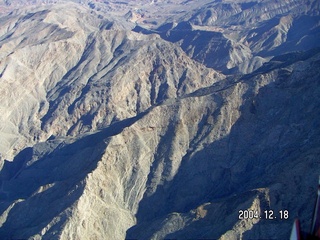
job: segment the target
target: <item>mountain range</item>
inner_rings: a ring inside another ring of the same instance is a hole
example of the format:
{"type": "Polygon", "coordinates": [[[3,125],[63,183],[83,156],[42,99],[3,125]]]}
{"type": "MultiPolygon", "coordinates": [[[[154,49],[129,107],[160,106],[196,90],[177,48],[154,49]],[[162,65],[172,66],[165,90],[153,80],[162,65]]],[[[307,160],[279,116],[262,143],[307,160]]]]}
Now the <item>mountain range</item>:
{"type": "Polygon", "coordinates": [[[149,1],[82,1],[0,0],[0,233],[2,239],[288,239],[295,217],[300,219],[302,229],[310,229],[319,173],[320,137],[320,2],[316,0],[297,0],[277,1],[273,0],[149,1]],[[252,211],[260,213],[258,217],[239,219],[240,211],[252,211]],[[275,218],[266,219],[265,212],[272,211],[275,218]],[[287,218],[279,214],[285,211],[289,213],[287,218]]]}

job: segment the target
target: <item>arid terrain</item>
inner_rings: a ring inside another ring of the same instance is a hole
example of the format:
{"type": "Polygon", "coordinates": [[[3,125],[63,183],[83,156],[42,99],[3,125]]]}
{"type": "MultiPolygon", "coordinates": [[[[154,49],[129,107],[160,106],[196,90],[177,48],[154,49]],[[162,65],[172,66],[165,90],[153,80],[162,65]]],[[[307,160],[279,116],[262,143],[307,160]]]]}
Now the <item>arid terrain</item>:
{"type": "Polygon", "coordinates": [[[242,0],[180,1],[150,0],[124,1],[0,0],[0,239],[260,239],[288,239],[295,218],[300,218],[302,230],[310,229],[320,166],[320,2],[316,0],[242,0]],[[240,210],[251,210],[260,214],[257,218],[239,219],[240,210]],[[263,212],[272,210],[275,219],[266,219],[263,212]],[[280,219],[280,210],[289,212],[288,217],[280,219]]]}

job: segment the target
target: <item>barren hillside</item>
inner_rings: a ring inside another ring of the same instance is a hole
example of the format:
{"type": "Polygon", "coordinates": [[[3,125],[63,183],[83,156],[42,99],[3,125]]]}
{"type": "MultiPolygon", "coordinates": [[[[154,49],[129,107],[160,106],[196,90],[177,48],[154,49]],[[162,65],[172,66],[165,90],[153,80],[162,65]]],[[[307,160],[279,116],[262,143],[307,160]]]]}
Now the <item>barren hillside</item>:
{"type": "Polygon", "coordinates": [[[320,84],[319,2],[296,0],[284,1],[122,1],[22,1],[12,0],[0,2],[0,183],[0,239],[288,239],[295,217],[301,219],[301,227],[307,231],[310,227],[319,171],[320,137],[320,84]],[[262,217],[240,220],[238,211],[247,209],[260,212],[262,217]],[[268,220],[263,217],[264,210],[273,210],[278,219],[268,220]],[[289,219],[280,219],[279,210],[289,210],[289,219]]]}

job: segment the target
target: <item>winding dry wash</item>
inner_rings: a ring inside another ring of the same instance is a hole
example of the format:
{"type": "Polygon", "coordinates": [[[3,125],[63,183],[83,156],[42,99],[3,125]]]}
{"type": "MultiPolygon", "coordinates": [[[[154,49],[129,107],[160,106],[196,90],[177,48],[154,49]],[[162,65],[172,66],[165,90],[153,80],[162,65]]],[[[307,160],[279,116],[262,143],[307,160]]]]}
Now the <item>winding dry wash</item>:
{"type": "Polygon", "coordinates": [[[234,239],[289,239],[294,218],[300,218],[301,229],[310,230],[320,166],[320,2],[316,0],[289,0],[285,1],[265,0],[186,0],[182,1],[156,0],[102,1],[0,0],[0,239],[234,239]],[[262,215],[239,219],[240,211],[249,210],[262,215]],[[271,209],[277,219],[266,219],[263,214],[271,209]],[[284,218],[285,210],[290,214],[284,218]]]}

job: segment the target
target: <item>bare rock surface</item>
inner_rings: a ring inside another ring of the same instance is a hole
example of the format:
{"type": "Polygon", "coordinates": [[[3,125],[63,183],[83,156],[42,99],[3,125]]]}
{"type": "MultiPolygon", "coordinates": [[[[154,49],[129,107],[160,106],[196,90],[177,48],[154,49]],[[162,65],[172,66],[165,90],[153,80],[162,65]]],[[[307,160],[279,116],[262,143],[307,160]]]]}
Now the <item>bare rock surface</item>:
{"type": "Polygon", "coordinates": [[[37,1],[33,2],[12,0],[0,2],[0,162],[0,239],[246,239],[285,239],[289,236],[294,218],[299,217],[303,230],[310,227],[319,170],[320,98],[319,1],[282,1],[178,1],[179,5],[170,1],[91,2],[87,1],[37,1]],[[263,214],[265,210],[289,210],[289,219],[267,220],[263,218],[239,219],[239,210],[253,210],[263,214]]]}
{"type": "Polygon", "coordinates": [[[19,150],[24,147],[25,142],[31,144],[38,141],[43,141],[52,136],[64,136],[93,131],[108,125],[114,121],[131,117],[168,97],[173,98],[182,94],[191,92],[201,86],[208,86],[224,76],[192,60],[179,48],[166,42],[155,35],[147,36],[131,32],[129,26],[116,20],[101,19],[93,13],[87,12],[81,7],[72,4],[55,7],[51,10],[30,9],[33,12],[21,17],[22,13],[16,15],[4,17],[3,36],[3,43],[1,47],[1,69],[2,89],[1,100],[2,104],[1,127],[3,133],[1,143],[1,150],[6,158],[11,158],[14,153],[13,149],[19,150]],[[26,28],[26,23],[20,19],[31,17],[32,25],[26,28]],[[61,19],[62,12],[66,11],[67,19],[61,19]],[[73,9],[72,15],[67,7],[73,9]],[[79,19],[84,20],[81,24],[79,19]]]}

